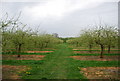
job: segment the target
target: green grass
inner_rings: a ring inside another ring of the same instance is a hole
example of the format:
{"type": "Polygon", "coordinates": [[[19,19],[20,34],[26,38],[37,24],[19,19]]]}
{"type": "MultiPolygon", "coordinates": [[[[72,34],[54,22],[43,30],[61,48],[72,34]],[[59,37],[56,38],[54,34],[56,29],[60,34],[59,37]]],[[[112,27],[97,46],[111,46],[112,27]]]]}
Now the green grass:
{"type": "MultiPolygon", "coordinates": [[[[87,50],[81,49],[82,50],[77,49],[79,50],[73,50],[76,51],[90,51],[91,50],[86,49],[87,50]]],[[[92,50],[91,51],[100,51],[102,50],[97,50],[94,49],[92,50]]],[[[120,50],[110,50],[113,51],[120,51],[120,50]]],[[[107,51],[106,49],[105,51],[107,51]]]]}
{"type": "Polygon", "coordinates": [[[6,55],[18,55],[16,54],[25,55],[45,55],[52,54],[52,52],[48,53],[18,53],[14,52],[8,53],[5,52],[1,54],[6,55]]]}
{"type": "Polygon", "coordinates": [[[28,66],[32,68],[33,69],[29,70],[30,74],[26,74],[25,72],[18,74],[22,76],[21,78],[24,79],[44,79],[42,78],[51,79],[85,79],[86,81],[86,77],[82,74],[80,73],[80,69],[78,68],[83,67],[101,67],[106,66],[104,67],[108,66],[106,67],[113,66],[119,66],[118,63],[118,61],[85,61],[75,60],[71,58],[68,58],[69,56],[74,55],[72,48],[69,48],[67,44],[62,44],[56,47],[59,50],[56,50],[52,53],[47,55],[44,59],[45,60],[34,61],[36,60],[3,60],[3,65],[24,65],[28,66]]]}
{"type": "Polygon", "coordinates": [[[113,66],[117,67],[120,66],[119,64],[118,66],[118,61],[85,61],[73,60],[73,65],[74,63],[79,67],[108,67],[113,66]]]}
{"type": "MultiPolygon", "coordinates": [[[[82,54],[76,53],[71,55],[72,56],[100,56],[100,54],[95,53],[97,54],[82,54]]],[[[102,54],[108,56],[120,55],[120,54],[102,54]]]]}
{"type": "Polygon", "coordinates": [[[39,64],[43,64],[44,61],[42,60],[4,60],[2,61],[3,65],[24,65],[31,66],[35,66],[39,64]]]}

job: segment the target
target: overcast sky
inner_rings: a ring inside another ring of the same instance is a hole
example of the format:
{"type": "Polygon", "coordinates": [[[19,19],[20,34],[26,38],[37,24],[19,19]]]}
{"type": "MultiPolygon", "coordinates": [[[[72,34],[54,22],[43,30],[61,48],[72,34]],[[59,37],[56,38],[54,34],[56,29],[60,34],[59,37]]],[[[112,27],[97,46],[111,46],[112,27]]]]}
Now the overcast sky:
{"type": "Polygon", "coordinates": [[[101,21],[106,24],[111,25],[117,26],[118,22],[118,1],[120,0],[2,0],[2,5],[0,9],[3,9],[1,10],[0,11],[0,15],[2,12],[2,15],[0,17],[2,16],[3,17],[6,12],[8,13],[10,17],[16,15],[14,14],[19,14],[19,12],[22,12],[20,19],[20,21],[26,24],[32,28],[35,29],[39,24],[40,26],[41,33],[41,31],[45,31],[50,34],[54,33],[58,33],[60,37],[75,37],[79,35],[81,30],[92,27],[88,25],[93,25],[97,24],[101,21]]]}

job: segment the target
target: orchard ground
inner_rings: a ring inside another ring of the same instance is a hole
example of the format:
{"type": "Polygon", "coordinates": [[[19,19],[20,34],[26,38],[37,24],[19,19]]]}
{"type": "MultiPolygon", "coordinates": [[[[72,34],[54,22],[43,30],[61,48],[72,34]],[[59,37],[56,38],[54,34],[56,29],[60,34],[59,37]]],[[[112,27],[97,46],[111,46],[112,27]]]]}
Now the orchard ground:
{"type": "Polygon", "coordinates": [[[99,58],[100,54],[99,50],[94,49],[90,54],[89,50],[75,48],[71,47],[67,44],[60,44],[53,50],[55,48],[48,48],[40,50],[35,50],[37,51],[31,50],[24,53],[21,53],[21,57],[19,59],[15,53],[8,54],[4,53],[3,56],[3,62],[2,60],[3,66],[3,79],[86,79],[84,80],[91,79],[120,79],[119,74],[120,76],[120,69],[118,64],[119,60],[118,59],[120,50],[116,49],[111,49],[113,50],[109,53],[105,52],[104,54],[104,58],[99,58]],[[46,54],[45,52],[46,50],[46,54]],[[41,51],[43,52],[40,52],[41,51]]]}

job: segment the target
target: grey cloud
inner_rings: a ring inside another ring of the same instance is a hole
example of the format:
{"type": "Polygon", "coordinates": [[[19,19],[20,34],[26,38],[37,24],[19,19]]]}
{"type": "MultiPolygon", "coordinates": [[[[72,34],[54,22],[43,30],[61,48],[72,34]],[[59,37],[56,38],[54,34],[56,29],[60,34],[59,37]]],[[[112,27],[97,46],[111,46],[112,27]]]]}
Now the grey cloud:
{"type": "MultiPolygon", "coordinates": [[[[57,20],[48,18],[42,19],[39,18],[35,20],[34,19],[30,19],[30,18],[31,17],[27,16],[22,15],[21,17],[21,20],[22,22],[27,24],[31,26],[32,28],[36,27],[40,24],[41,24],[40,29],[47,31],[49,33],[57,33],[60,35],[58,36],[64,37],[77,36],[80,32],[80,30],[87,28],[88,28],[88,25],[93,25],[91,24],[99,23],[99,18],[101,18],[103,22],[104,22],[109,25],[116,25],[117,27],[117,20],[118,16],[117,15],[118,11],[117,6],[118,8],[117,4],[119,3],[115,2],[108,2],[104,3],[96,7],[90,9],[78,10],[75,11],[67,14],[62,18],[57,20]]],[[[39,3],[30,3],[26,2],[16,3],[13,2],[9,3],[3,3],[3,9],[5,14],[5,11],[9,13],[10,15],[14,15],[14,14],[19,12],[23,8],[27,6],[29,6],[29,7],[37,5],[39,3]]]]}

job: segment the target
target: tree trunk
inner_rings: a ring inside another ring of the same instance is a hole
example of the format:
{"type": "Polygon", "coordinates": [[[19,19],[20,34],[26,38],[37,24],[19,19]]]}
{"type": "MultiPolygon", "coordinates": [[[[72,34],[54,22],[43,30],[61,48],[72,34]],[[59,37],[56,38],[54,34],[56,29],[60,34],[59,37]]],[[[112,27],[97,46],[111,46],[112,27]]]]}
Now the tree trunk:
{"type": "Polygon", "coordinates": [[[40,49],[43,49],[44,44],[42,42],[40,49]]]}
{"type": "Polygon", "coordinates": [[[105,45],[100,45],[101,47],[101,53],[100,58],[103,58],[104,46],[105,45]]]}
{"type": "Polygon", "coordinates": [[[45,48],[49,47],[48,46],[48,42],[45,43],[45,48]]]}
{"type": "Polygon", "coordinates": [[[108,47],[108,53],[110,53],[111,46],[109,44],[108,47]]]}
{"type": "Polygon", "coordinates": [[[78,47],[78,41],[76,44],[76,47],[78,47]]]}
{"type": "Polygon", "coordinates": [[[19,44],[18,51],[18,57],[17,55],[18,59],[20,57],[21,49],[22,44],[19,44]]]}
{"type": "Polygon", "coordinates": [[[92,46],[93,45],[89,45],[89,51],[91,54],[92,50],[91,52],[92,46]]]}
{"type": "Polygon", "coordinates": [[[36,48],[37,46],[37,44],[35,40],[34,44],[36,48]]]}
{"type": "Polygon", "coordinates": [[[20,54],[19,53],[17,57],[20,58],[20,54]]]}

